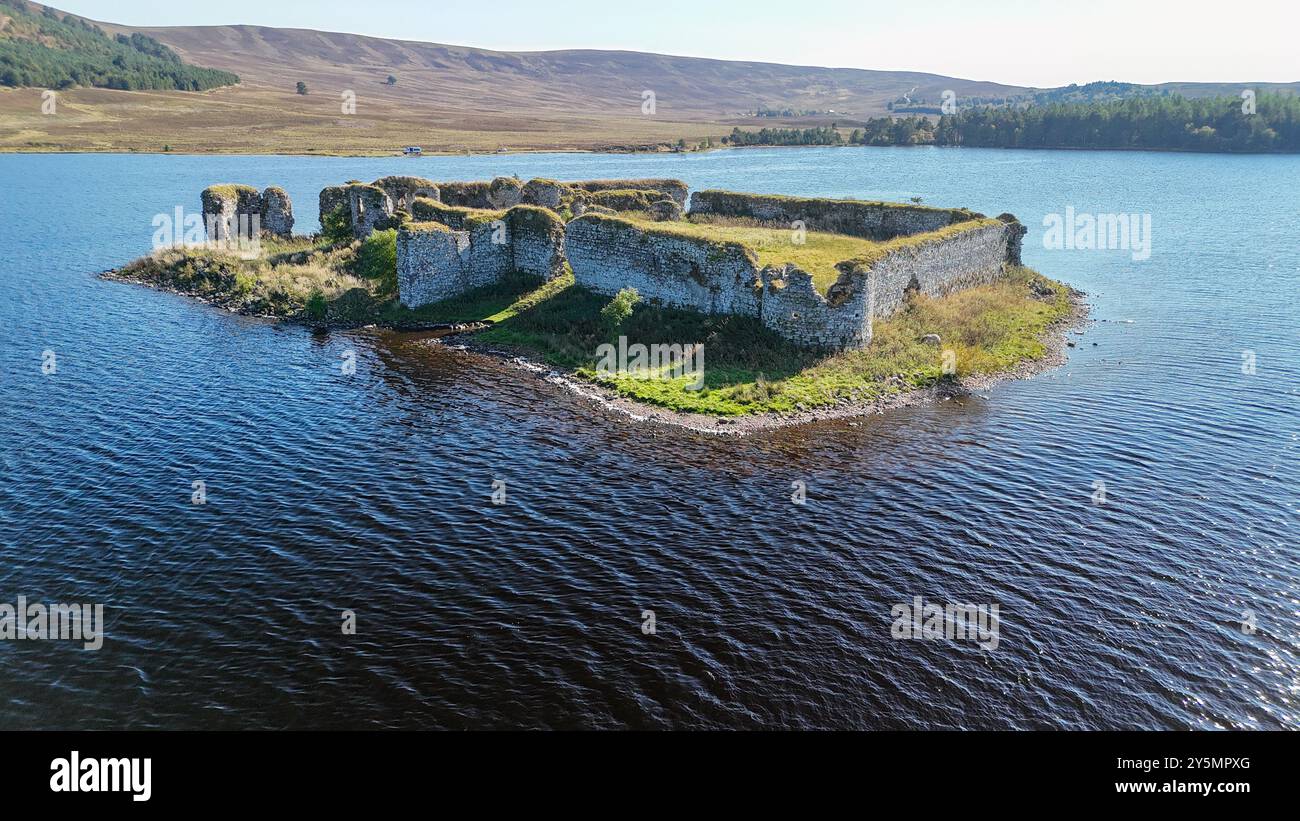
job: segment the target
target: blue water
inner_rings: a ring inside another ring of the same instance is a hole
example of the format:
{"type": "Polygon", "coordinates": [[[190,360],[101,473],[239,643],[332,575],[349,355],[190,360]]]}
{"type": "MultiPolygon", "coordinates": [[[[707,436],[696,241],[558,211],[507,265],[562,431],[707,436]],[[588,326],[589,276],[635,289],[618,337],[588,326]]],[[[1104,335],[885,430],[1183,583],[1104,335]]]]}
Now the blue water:
{"type": "Polygon", "coordinates": [[[665,156],[536,155],[406,159],[53,155],[0,158],[0,601],[103,602],[108,625],[101,651],[68,641],[0,640],[0,728],[487,727],[1300,728],[1300,459],[1300,157],[930,149],[773,149],[665,156]],[[1063,368],[965,400],[732,440],[639,426],[502,365],[395,333],[362,331],[315,337],[303,329],[230,315],[188,299],[95,277],[150,248],[153,215],[198,207],[198,192],[213,181],[285,186],[296,204],[300,230],[314,230],[316,193],[324,185],[394,173],[467,180],[512,173],[562,178],[676,176],[698,187],[902,200],[1017,214],[1028,226],[1026,263],[1088,292],[1094,319],[1063,368]],[[1075,211],[1150,213],[1153,235],[1150,260],[1119,251],[1047,251],[1041,241],[1044,214],[1075,211]],[[891,639],[892,605],[923,599],[1000,605],[1000,644],[891,639]],[[507,480],[507,505],[491,505],[492,480],[507,480]],[[790,503],[794,480],[808,483],[807,505],[790,503]],[[191,505],[192,481],[206,482],[207,504],[191,505]],[[342,610],[356,612],[356,635],[341,633],[342,610]],[[656,634],[642,634],[642,610],[655,611],[656,634]],[[358,357],[354,377],[338,368],[348,350],[358,357]],[[1256,373],[1242,374],[1243,351],[1255,353],[1256,373]],[[57,372],[42,373],[43,352],[55,353],[57,372]],[[1106,504],[1093,504],[1095,482],[1106,482],[1106,504]]]}

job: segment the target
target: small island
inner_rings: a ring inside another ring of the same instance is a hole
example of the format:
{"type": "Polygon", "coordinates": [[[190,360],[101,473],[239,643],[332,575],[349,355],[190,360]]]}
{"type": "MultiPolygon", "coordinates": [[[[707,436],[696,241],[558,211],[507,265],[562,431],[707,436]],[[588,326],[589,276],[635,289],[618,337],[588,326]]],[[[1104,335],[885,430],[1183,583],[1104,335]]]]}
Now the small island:
{"type": "Polygon", "coordinates": [[[473,350],[545,365],[576,387],[631,415],[712,431],[741,432],[817,419],[858,415],[909,402],[963,394],[997,380],[1028,375],[1062,362],[1064,330],[1086,314],[1079,293],[1022,266],[1019,252],[1025,229],[1010,213],[993,218],[962,208],[689,189],[671,179],[560,181],[503,177],[480,182],[436,182],[419,177],[392,176],[328,187],[318,195],[320,234],[294,235],[293,205],[284,190],[221,183],[201,192],[202,231],[104,275],[187,294],[236,312],[340,329],[372,326],[452,338],[473,350]]]}

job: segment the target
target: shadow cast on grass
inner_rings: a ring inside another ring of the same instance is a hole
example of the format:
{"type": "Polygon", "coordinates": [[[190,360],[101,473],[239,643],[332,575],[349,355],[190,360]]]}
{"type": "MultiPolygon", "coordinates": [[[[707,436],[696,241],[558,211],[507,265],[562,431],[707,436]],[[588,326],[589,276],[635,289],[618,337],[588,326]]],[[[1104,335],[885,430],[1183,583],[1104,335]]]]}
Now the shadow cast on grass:
{"type": "Polygon", "coordinates": [[[549,364],[578,371],[594,369],[601,344],[618,345],[620,335],[626,338],[627,344],[704,345],[706,389],[724,388],[755,381],[760,376],[770,380],[785,379],[825,359],[825,355],[794,347],[751,317],[704,314],[643,303],[636,306],[631,316],[615,327],[602,320],[601,311],[610,298],[570,284],[547,299],[538,301],[477,335],[485,342],[526,348],[540,355],[549,364]]]}

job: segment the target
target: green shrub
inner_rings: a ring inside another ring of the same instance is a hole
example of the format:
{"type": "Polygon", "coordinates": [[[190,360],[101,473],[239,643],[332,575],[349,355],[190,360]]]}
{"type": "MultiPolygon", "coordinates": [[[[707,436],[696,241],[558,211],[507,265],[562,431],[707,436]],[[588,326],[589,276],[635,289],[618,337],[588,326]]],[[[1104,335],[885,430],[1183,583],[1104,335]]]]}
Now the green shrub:
{"type": "Polygon", "coordinates": [[[305,307],[307,315],[313,319],[322,319],[325,315],[327,308],[327,301],[325,296],[321,290],[317,289],[313,289],[306,300],[305,307]]]}
{"type": "Polygon", "coordinates": [[[390,293],[397,290],[396,229],[374,231],[358,248],[354,272],[362,278],[380,281],[382,293],[390,293]]]}
{"type": "Polygon", "coordinates": [[[341,205],[323,216],[322,221],[322,227],[321,236],[332,244],[342,244],[350,242],[353,238],[350,211],[346,205],[341,205]]]}
{"type": "Polygon", "coordinates": [[[235,274],[235,291],[241,295],[247,295],[252,293],[256,283],[256,275],[247,271],[237,271],[235,274]]]}
{"type": "Polygon", "coordinates": [[[600,314],[605,323],[612,328],[616,328],[632,315],[634,306],[641,300],[636,288],[626,287],[619,291],[608,304],[601,309],[600,314]]]}

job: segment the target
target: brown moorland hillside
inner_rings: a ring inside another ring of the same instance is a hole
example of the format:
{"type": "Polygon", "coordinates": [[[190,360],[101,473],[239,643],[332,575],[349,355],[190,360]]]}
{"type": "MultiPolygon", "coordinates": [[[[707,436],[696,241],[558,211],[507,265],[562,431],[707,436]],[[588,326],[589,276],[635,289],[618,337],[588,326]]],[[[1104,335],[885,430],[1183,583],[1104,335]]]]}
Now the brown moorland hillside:
{"type": "MultiPolygon", "coordinates": [[[[0,88],[0,151],[156,151],[246,153],[388,154],[412,143],[430,151],[651,148],[726,134],[734,127],[843,124],[886,113],[888,103],[904,95],[934,100],[950,89],[960,97],[997,97],[1028,91],[1020,87],[913,72],[795,66],[616,51],[585,50],[510,52],[307,30],[247,26],[136,28],[97,22],[108,34],[143,32],[173,49],[188,63],[238,73],[240,84],[201,92],[70,89],[58,93],[56,113],[42,114],[40,88],[0,88]],[[820,113],[791,119],[752,117],[760,106],[820,113]],[[643,94],[655,94],[654,113],[643,113],[643,94]],[[355,113],[344,113],[345,93],[355,94],[355,113]],[[307,84],[306,96],[295,93],[298,81],[307,84]]],[[[1179,84],[1184,93],[1215,93],[1213,84],[1179,84]]]]}
{"type": "Polygon", "coordinates": [[[176,151],[307,153],[390,153],[409,143],[440,151],[629,148],[724,135],[735,125],[781,125],[784,121],[745,115],[762,106],[824,112],[826,120],[850,121],[886,112],[886,103],[908,92],[936,97],[948,88],[960,95],[997,95],[1020,91],[1015,87],[921,73],[822,68],[704,59],[621,51],[510,52],[307,30],[245,26],[136,28],[94,21],[110,35],[140,31],[174,49],[189,64],[235,71],[241,84],[204,92],[122,91],[79,88],[59,92],[56,114],[41,115],[41,89],[0,89],[0,150],[160,150],[165,144],[176,151]],[[343,114],[344,92],[355,93],[355,114],[343,114]],[[654,113],[642,113],[645,91],[655,93],[654,113]],[[294,92],[299,81],[307,83],[307,96],[294,92]]]}

